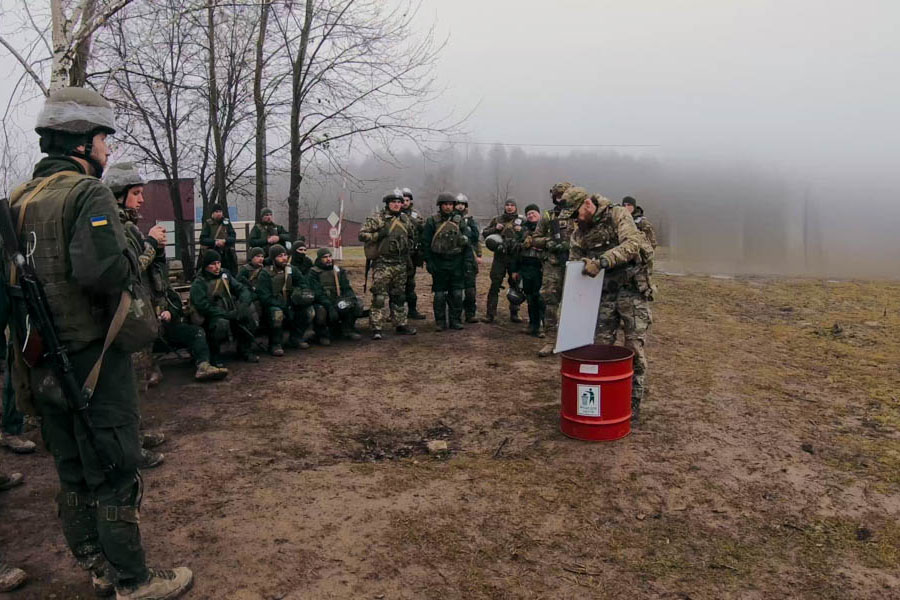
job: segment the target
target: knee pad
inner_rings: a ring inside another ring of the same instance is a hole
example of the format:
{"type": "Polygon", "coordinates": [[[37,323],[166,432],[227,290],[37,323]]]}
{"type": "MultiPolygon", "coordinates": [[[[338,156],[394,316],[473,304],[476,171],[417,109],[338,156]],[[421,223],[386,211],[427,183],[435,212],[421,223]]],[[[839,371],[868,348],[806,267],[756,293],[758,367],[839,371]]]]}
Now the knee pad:
{"type": "Polygon", "coordinates": [[[314,307],[315,313],[315,323],[321,326],[327,324],[327,312],[323,306],[317,305],[314,307]]]}
{"type": "Polygon", "coordinates": [[[210,330],[210,334],[213,339],[217,341],[222,341],[227,340],[229,336],[230,326],[229,321],[225,319],[216,319],[212,324],[210,330]]]}
{"type": "Polygon", "coordinates": [[[284,311],[280,309],[275,309],[270,312],[271,323],[273,327],[278,328],[282,327],[284,320],[284,311]]]}
{"type": "Polygon", "coordinates": [[[378,309],[383,309],[385,306],[386,297],[382,293],[373,295],[371,307],[378,309]]]}

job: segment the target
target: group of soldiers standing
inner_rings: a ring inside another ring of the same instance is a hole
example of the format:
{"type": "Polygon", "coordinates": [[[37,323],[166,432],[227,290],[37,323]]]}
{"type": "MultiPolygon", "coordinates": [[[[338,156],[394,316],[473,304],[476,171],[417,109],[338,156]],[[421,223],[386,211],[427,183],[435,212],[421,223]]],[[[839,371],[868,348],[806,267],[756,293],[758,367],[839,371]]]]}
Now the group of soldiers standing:
{"type": "MultiPolygon", "coordinates": [[[[197,381],[217,381],[227,376],[222,347],[232,339],[242,360],[258,362],[256,334],[267,332],[269,354],[283,357],[285,348],[306,348],[312,342],[330,346],[332,338],[361,339],[355,323],[365,312],[345,270],[335,264],[330,249],[320,248],[312,261],[302,237],[292,241],[267,208],[251,233],[247,264],[238,269],[234,229],[220,206],[214,206],[200,234],[201,252],[186,308],[170,281],[165,255],[166,231],[157,225],[144,234],[138,228],[144,181],[130,162],[108,167],[107,136],[115,132],[112,106],[95,91],[65,87],[48,95],[36,128],[45,157],[35,167],[32,180],[15,190],[9,202],[21,253],[42,282],[46,307],[66,355],[64,360],[49,360],[46,354],[26,355],[34,337],[32,314],[16,278],[22,267],[5,256],[0,313],[14,340],[4,395],[3,428],[16,424],[14,405],[40,417],[41,433],[61,480],[57,503],[66,543],[98,594],[131,600],[177,597],[189,588],[194,577],[188,568],[156,569],[147,567],[139,527],[143,481],[139,472],[155,461],[148,449],[162,438],[142,431],[132,356],[152,358],[154,346],[190,352],[197,381]],[[76,401],[59,386],[64,375],[84,383],[76,401]]],[[[583,274],[594,277],[605,269],[603,296],[597,320],[597,341],[613,344],[621,327],[625,345],[635,352],[632,406],[636,417],[646,386],[645,337],[651,323],[653,230],[632,197],[618,205],[565,182],[550,188],[553,209],[543,212],[533,203],[520,215],[515,200],[506,200],[503,211],[480,232],[464,194],[439,193],[436,213],[425,218],[414,209],[412,191],[396,189],[383,197],[384,208],[367,218],[359,233],[372,277],[369,317],[372,339],[380,340],[389,321],[400,336],[418,333],[408,321],[426,319],[417,307],[416,270],[424,267],[432,278],[433,308],[437,331],[460,329],[476,321],[476,279],[485,247],[493,252],[484,323],[495,323],[504,279],[509,288],[510,320],[518,323],[521,303],[528,303],[528,333],[539,338],[556,337],[566,260],[583,260],[583,274]]],[[[24,572],[0,561],[0,590],[12,589],[24,580],[24,572]]],[[[12,435],[3,444],[22,452],[35,450],[12,435]]],[[[0,476],[0,491],[21,482],[21,475],[0,476]]],[[[552,342],[539,349],[541,357],[552,354],[552,342]]]]}

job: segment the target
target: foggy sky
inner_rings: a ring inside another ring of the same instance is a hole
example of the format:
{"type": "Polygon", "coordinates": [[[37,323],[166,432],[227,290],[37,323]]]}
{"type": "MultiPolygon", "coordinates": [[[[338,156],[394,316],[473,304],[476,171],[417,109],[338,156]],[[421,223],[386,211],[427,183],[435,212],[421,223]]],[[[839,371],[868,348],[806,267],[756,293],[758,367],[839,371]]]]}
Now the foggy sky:
{"type": "Polygon", "coordinates": [[[467,126],[473,140],[552,144],[660,144],[659,154],[664,157],[750,159],[797,171],[814,179],[837,170],[856,177],[892,179],[891,189],[896,190],[895,162],[900,153],[900,112],[898,108],[900,39],[896,32],[900,3],[888,1],[770,0],[665,0],[607,1],[425,0],[419,21],[436,23],[440,35],[450,35],[438,72],[446,91],[441,104],[461,111],[478,105],[467,126]]]}

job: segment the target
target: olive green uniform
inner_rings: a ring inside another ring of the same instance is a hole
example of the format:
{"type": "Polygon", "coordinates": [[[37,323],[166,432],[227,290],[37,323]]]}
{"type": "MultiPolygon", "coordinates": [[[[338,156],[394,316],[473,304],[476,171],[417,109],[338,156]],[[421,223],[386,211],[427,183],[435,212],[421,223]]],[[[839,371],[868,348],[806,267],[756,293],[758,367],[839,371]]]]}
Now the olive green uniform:
{"type": "Polygon", "coordinates": [[[545,331],[555,337],[559,316],[559,307],[561,302],[566,262],[569,256],[569,241],[575,222],[575,216],[570,209],[557,204],[552,211],[545,211],[532,237],[531,245],[542,251],[542,272],[541,297],[544,308],[545,331]]]}
{"type": "Polygon", "coordinates": [[[654,297],[647,262],[652,259],[653,251],[647,240],[637,229],[631,216],[625,208],[612,205],[607,198],[600,197],[597,211],[588,227],[576,226],[570,239],[572,260],[588,259],[594,261],[604,258],[610,263],[604,274],[603,292],[598,315],[596,338],[600,344],[614,344],[620,325],[624,330],[625,346],[634,352],[634,370],[632,392],[632,406],[638,408],[647,386],[648,366],[644,348],[646,336],[652,323],[652,316],[649,303],[654,297]]]}
{"type": "Polygon", "coordinates": [[[455,212],[447,214],[441,212],[426,219],[422,238],[427,271],[432,275],[433,306],[436,322],[441,327],[445,327],[448,317],[450,326],[461,324],[465,283],[464,252],[469,248],[470,242],[463,217],[455,212]]]}
{"type": "Polygon", "coordinates": [[[290,239],[290,235],[283,226],[273,223],[260,222],[255,224],[250,233],[248,243],[248,250],[255,247],[262,248],[268,261],[269,248],[274,244],[267,242],[270,236],[277,235],[279,239],[275,244],[279,244],[286,247],[290,239]]]}
{"type": "MultiPolygon", "coordinates": [[[[144,581],[148,576],[137,522],[142,491],[137,466],[140,459],[139,410],[130,354],[113,344],[105,354],[89,408],[97,448],[116,463],[110,472],[104,472],[94,450],[90,447],[81,421],[76,418],[44,365],[29,370],[20,359],[16,361],[14,376],[19,403],[27,404],[42,417],[41,434],[54,460],[60,481],[59,512],[67,544],[82,568],[97,569],[105,559],[115,568],[120,584],[144,581]],[[32,396],[23,386],[30,385],[32,396]]],[[[137,276],[137,260],[128,246],[112,192],[95,178],[86,175],[78,162],[64,157],[46,157],[37,164],[31,181],[12,194],[11,205],[15,213],[22,210],[21,200],[46,177],[61,172],[68,173],[37,194],[27,206],[20,231],[21,239],[29,241],[33,265],[42,281],[60,341],[68,348],[75,379],[83,383],[100,354],[119,295],[137,276]]],[[[21,343],[23,332],[14,324],[15,334],[21,343]]]]}
{"type": "Polygon", "coordinates": [[[334,332],[346,337],[355,332],[355,322],[361,312],[361,304],[350,283],[346,270],[336,265],[327,266],[317,258],[309,276],[316,279],[320,285],[327,303],[322,306],[326,310],[328,327],[334,332]],[[338,303],[342,300],[348,302],[350,306],[341,312],[338,308],[338,303]]]}
{"type": "Polygon", "coordinates": [[[236,240],[236,233],[230,221],[226,216],[220,222],[210,218],[205,221],[201,230],[200,239],[201,250],[198,260],[198,271],[201,270],[199,263],[204,251],[210,249],[218,251],[222,258],[222,267],[226,269],[232,274],[236,274],[238,265],[235,248],[236,240]],[[225,240],[224,246],[220,248],[215,245],[216,240],[225,240]]]}
{"type": "Polygon", "coordinates": [[[314,317],[313,294],[303,294],[302,290],[311,290],[310,286],[299,270],[289,265],[282,268],[273,265],[262,269],[259,275],[257,289],[260,300],[267,315],[270,333],[270,348],[283,345],[284,329],[289,333],[289,345],[298,345],[304,336],[304,330],[310,327],[314,317]]]}
{"type": "Polygon", "coordinates": [[[407,215],[414,229],[413,242],[413,247],[411,250],[411,261],[408,267],[405,291],[408,313],[414,315],[417,313],[416,274],[417,269],[423,265],[424,258],[424,254],[422,246],[422,233],[425,221],[423,217],[410,206],[408,209],[404,209],[402,212],[407,215]]]}
{"type": "Polygon", "coordinates": [[[238,353],[245,358],[252,354],[252,345],[254,340],[255,322],[251,303],[252,297],[250,289],[224,270],[215,276],[203,268],[191,284],[190,293],[190,301],[196,323],[205,329],[213,363],[221,362],[221,344],[228,342],[230,332],[236,340],[238,353]]]}
{"type": "Polygon", "coordinates": [[[464,251],[464,298],[463,302],[464,310],[467,321],[475,320],[477,302],[476,283],[478,271],[478,262],[475,257],[481,258],[483,254],[480,233],[474,217],[464,214],[463,230],[471,242],[464,251]]]}
{"type": "Polygon", "coordinates": [[[513,271],[518,274],[528,304],[529,326],[530,333],[536,335],[541,331],[544,317],[544,308],[541,296],[542,270],[541,250],[533,246],[533,236],[540,222],[536,223],[531,223],[526,220],[518,236],[514,251],[513,271]]]}
{"type": "MultiPolygon", "coordinates": [[[[514,258],[512,251],[516,236],[515,227],[523,224],[525,220],[523,216],[518,214],[508,214],[504,212],[491,220],[488,226],[481,231],[482,238],[486,238],[490,235],[499,233],[504,241],[503,245],[493,256],[490,273],[491,284],[487,296],[486,317],[490,320],[496,317],[499,299],[499,294],[504,278],[511,285],[509,277],[512,273],[511,266],[514,258]],[[502,229],[497,229],[497,225],[502,225],[502,229]]],[[[510,315],[513,320],[517,320],[518,308],[510,304],[510,315]]]]}
{"type": "Polygon", "coordinates": [[[367,257],[374,253],[377,257],[370,260],[373,272],[372,299],[370,310],[370,323],[373,333],[380,332],[384,325],[387,301],[389,301],[397,327],[406,327],[408,319],[406,292],[407,273],[411,260],[411,250],[415,244],[415,228],[407,216],[401,212],[395,215],[385,208],[367,218],[360,231],[359,239],[367,245],[367,257]]]}

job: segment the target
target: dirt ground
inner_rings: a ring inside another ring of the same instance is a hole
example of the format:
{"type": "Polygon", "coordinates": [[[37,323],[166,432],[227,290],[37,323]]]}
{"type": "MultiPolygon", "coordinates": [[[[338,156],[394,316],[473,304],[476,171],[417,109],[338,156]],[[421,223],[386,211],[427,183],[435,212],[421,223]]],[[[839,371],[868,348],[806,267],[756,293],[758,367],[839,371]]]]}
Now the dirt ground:
{"type": "MultiPolygon", "coordinates": [[[[900,283],[882,283],[660,276],[650,347],[651,387],[640,424],[631,436],[613,443],[591,444],[567,439],[558,432],[559,358],[537,359],[538,341],[524,335],[519,324],[473,325],[460,332],[437,333],[429,320],[418,335],[291,352],[282,359],[264,357],[259,365],[236,364],[227,382],[195,385],[188,365],[169,365],[164,383],[145,397],[145,420],[168,435],[165,465],[147,473],[142,525],[149,563],[161,566],[190,565],[197,579],[191,598],[244,600],[465,598],[900,599],[900,283]],[[448,441],[448,452],[425,453],[428,440],[448,441]]],[[[55,514],[55,476],[46,451],[25,458],[3,454],[0,469],[26,472],[27,484],[0,496],[0,550],[7,561],[28,570],[30,582],[9,598],[91,598],[88,581],[69,558],[55,514]]],[[[425,274],[419,279],[420,302],[431,312],[425,274]]]]}

